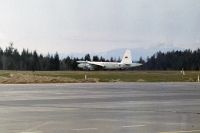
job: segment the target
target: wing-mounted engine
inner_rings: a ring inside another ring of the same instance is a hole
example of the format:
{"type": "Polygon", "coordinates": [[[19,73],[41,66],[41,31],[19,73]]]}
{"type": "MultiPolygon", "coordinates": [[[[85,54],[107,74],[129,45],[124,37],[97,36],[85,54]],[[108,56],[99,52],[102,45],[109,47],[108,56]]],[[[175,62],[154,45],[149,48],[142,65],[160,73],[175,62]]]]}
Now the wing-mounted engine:
{"type": "Polygon", "coordinates": [[[78,67],[84,70],[94,70],[94,66],[90,64],[86,63],[82,63],[78,64],[78,67]]]}

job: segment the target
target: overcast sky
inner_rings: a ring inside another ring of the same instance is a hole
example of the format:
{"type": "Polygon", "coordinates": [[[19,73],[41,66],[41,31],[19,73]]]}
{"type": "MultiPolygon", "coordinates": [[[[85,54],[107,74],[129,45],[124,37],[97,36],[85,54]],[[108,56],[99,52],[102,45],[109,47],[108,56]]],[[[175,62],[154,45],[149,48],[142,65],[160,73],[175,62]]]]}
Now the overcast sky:
{"type": "Polygon", "coordinates": [[[159,45],[175,47],[188,48],[194,49],[200,46],[200,0],[0,0],[0,46],[4,48],[8,45],[9,42],[14,42],[14,46],[19,49],[26,48],[44,53],[48,52],[52,53],[56,51],[60,53],[91,52],[97,52],[106,51],[119,48],[136,48],[140,47],[145,48],[150,48],[159,45]]]}

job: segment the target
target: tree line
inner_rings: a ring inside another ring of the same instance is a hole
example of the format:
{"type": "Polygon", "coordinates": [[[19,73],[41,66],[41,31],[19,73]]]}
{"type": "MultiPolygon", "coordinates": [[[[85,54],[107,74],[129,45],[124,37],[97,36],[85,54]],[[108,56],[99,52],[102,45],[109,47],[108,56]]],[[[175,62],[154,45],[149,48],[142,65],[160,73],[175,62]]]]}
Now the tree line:
{"type": "MultiPolygon", "coordinates": [[[[95,61],[99,61],[106,62],[104,61],[116,62],[120,62],[121,58],[115,58],[111,57],[110,59],[106,59],[102,56],[100,57],[96,55],[92,57],[88,54],[81,58],[71,57],[68,56],[65,58],[60,59],[58,52],[52,55],[49,54],[45,56],[41,54],[38,54],[37,51],[30,51],[27,49],[23,49],[21,53],[15,48],[13,47],[13,43],[11,43],[10,46],[6,47],[4,51],[1,47],[0,50],[0,70],[21,70],[42,71],[48,71],[69,70],[80,70],[77,66],[77,61],[80,60],[95,61]]],[[[190,50],[180,51],[158,52],[150,57],[146,59],[140,58],[138,62],[143,64],[143,66],[133,69],[142,70],[182,70],[180,69],[189,70],[200,70],[200,49],[198,49],[194,51],[190,50]]]]}
{"type": "MultiPolygon", "coordinates": [[[[85,60],[92,61],[90,60],[99,61],[111,61],[106,59],[102,57],[94,56],[93,56],[92,60],[89,54],[86,54],[84,58],[78,59],[80,58],[71,57],[67,56],[66,58],[60,59],[58,52],[53,55],[48,54],[48,55],[45,56],[41,54],[38,54],[37,51],[30,51],[27,49],[23,49],[22,52],[20,52],[15,48],[13,47],[13,43],[11,43],[10,46],[6,47],[4,51],[0,46],[0,70],[22,70],[41,71],[48,71],[67,70],[78,70],[77,63],[76,61],[81,60],[85,60]]],[[[112,57],[111,60],[115,61],[112,57]]]]}
{"type": "Polygon", "coordinates": [[[146,61],[144,59],[140,58],[139,62],[145,65],[143,65],[143,66],[138,69],[145,70],[183,70],[181,69],[188,70],[200,70],[200,49],[195,50],[193,51],[188,49],[183,51],[177,50],[178,51],[160,52],[160,51],[153,55],[154,56],[148,57],[146,61]]]}

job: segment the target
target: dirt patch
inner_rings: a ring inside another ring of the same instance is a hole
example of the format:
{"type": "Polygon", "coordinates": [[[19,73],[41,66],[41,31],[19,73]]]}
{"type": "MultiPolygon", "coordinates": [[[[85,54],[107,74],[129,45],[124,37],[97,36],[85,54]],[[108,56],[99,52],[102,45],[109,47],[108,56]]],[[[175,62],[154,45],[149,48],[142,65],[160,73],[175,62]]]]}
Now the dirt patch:
{"type": "Polygon", "coordinates": [[[4,77],[0,78],[0,83],[6,83],[10,84],[10,83],[16,84],[33,83],[64,83],[73,82],[77,82],[76,80],[65,77],[66,78],[58,77],[53,77],[43,76],[39,76],[32,74],[27,74],[18,73],[14,74],[10,74],[10,76],[8,77],[4,77]]]}
{"type": "Polygon", "coordinates": [[[145,80],[143,79],[138,79],[137,82],[145,82],[145,80]]]}

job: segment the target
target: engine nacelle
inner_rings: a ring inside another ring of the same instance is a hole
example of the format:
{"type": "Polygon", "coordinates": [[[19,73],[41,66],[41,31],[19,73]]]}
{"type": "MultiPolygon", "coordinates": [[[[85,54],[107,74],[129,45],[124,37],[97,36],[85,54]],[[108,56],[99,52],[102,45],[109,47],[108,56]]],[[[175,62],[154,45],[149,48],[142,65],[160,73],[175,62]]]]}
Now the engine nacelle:
{"type": "Polygon", "coordinates": [[[82,64],[78,64],[78,67],[84,70],[94,70],[94,67],[91,65],[87,63],[80,63],[82,64]]]}

